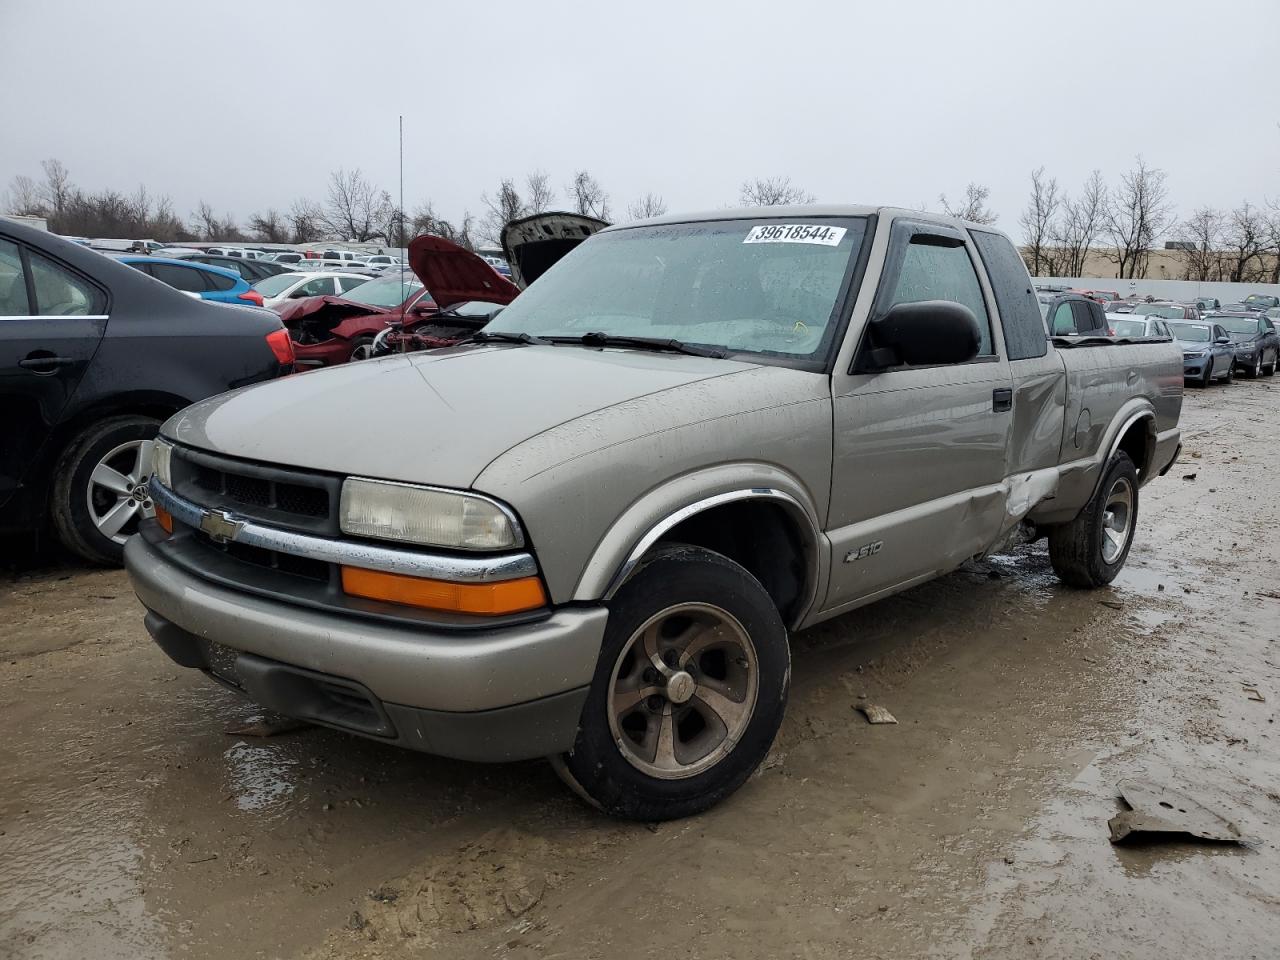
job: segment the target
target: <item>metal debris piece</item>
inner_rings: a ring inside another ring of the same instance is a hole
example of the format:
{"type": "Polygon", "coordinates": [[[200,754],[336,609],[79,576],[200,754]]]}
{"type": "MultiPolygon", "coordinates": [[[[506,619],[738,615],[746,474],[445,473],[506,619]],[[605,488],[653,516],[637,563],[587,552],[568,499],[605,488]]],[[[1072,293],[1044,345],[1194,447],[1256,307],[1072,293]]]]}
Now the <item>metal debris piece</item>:
{"type": "Polygon", "coordinates": [[[1100,600],[1099,603],[1104,606],[1114,609],[1119,610],[1123,609],[1124,605],[1121,601],[1113,600],[1100,600]]]}
{"type": "Polygon", "coordinates": [[[1211,841],[1238,842],[1243,839],[1237,825],[1185,795],[1170,789],[1146,781],[1124,780],[1117,785],[1123,801],[1131,808],[1108,821],[1111,843],[1117,843],[1134,834],[1184,834],[1211,841]]]}
{"type": "Polygon", "coordinates": [[[269,716],[256,718],[245,723],[227,728],[224,733],[233,736],[242,736],[267,738],[313,726],[308,722],[284,716],[269,716]]]}
{"type": "Polygon", "coordinates": [[[865,702],[856,705],[855,709],[863,713],[870,724],[897,724],[898,722],[894,716],[886,709],[880,706],[865,702]]]}
{"type": "Polygon", "coordinates": [[[1243,691],[1249,700],[1259,702],[1267,702],[1265,697],[1255,686],[1244,686],[1243,691]]]}

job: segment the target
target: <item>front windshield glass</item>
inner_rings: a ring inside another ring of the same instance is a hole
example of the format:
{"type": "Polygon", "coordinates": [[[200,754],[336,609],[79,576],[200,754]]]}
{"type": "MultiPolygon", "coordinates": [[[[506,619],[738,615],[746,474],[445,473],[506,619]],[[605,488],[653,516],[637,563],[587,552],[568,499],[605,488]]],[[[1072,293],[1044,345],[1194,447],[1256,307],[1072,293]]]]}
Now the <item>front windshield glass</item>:
{"type": "Polygon", "coordinates": [[[1243,334],[1251,336],[1258,332],[1258,323],[1255,319],[1245,318],[1218,317],[1214,320],[1228,332],[1234,334],[1243,334]]]}
{"type": "Polygon", "coordinates": [[[399,277],[385,277],[367,281],[343,293],[343,299],[363,304],[387,308],[398,307],[413,293],[422,288],[422,283],[416,279],[406,279],[402,282],[399,277]]]}
{"type": "Polygon", "coordinates": [[[273,297],[282,293],[302,277],[297,273],[284,273],[265,278],[254,284],[253,288],[265,297],[273,297]]]}
{"type": "Polygon", "coordinates": [[[1109,319],[1109,324],[1116,337],[1137,338],[1146,336],[1146,322],[1142,321],[1123,319],[1109,319]]]}
{"type": "Polygon", "coordinates": [[[1149,304],[1145,304],[1135,308],[1134,313],[1139,315],[1156,316],[1165,319],[1180,319],[1184,317],[1184,312],[1183,308],[1169,305],[1149,304]]]}
{"type": "Polygon", "coordinates": [[[1211,338],[1209,326],[1184,323],[1169,323],[1169,327],[1176,339],[1191,342],[1209,342],[1211,338]]]}
{"type": "Polygon", "coordinates": [[[714,348],[799,359],[819,359],[835,334],[837,303],[844,279],[864,240],[865,218],[812,218],[802,222],[755,219],[661,225],[604,232],[579,245],[526,290],[487,326],[486,331],[578,338],[589,332],[675,340],[714,348]]]}

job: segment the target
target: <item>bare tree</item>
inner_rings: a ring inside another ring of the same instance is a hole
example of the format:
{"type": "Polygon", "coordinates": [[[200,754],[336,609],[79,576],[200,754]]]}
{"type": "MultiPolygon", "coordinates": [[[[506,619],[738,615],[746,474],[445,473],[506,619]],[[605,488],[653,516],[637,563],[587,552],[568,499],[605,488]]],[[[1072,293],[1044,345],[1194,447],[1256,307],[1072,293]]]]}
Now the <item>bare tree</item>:
{"type": "Polygon", "coordinates": [[[1027,206],[1020,218],[1026,247],[1024,257],[1033,276],[1040,276],[1043,268],[1047,266],[1046,249],[1051,239],[1060,201],[1056,178],[1045,179],[1043,165],[1032,172],[1032,194],[1027,206]]]}
{"type": "Polygon", "coordinates": [[[152,201],[145,185],[139,184],[138,188],[129,200],[130,212],[140,231],[145,234],[151,220],[152,212],[152,201]]]}
{"type": "Polygon", "coordinates": [[[654,217],[661,216],[667,212],[667,206],[661,197],[650,192],[628,205],[627,213],[630,220],[639,220],[654,217]]]}
{"type": "Polygon", "coordinates": [[[69,171],[59,160],[51,158],[42,161],[42,168],[45,174],[44,197],[52,214],[56,217],[64,214],[74,189],[71,185],[69,171]]]}
{"type": "Polygon", "coordinates": [[[972,182],[966,186],[964,201],[959,205],[953,208],[948,201],[945,194],[939,194],[939,201],[947,215],[971,222],[983,224],[994,224],[999,217],[985,206],[991,190],[985,186],[972,182]]]}
{"type": "Polygon", "coordinates": [[[1054,244],[1050,251],[1050,259],[1058,267],[1051,275],[1077,277],[1083,276],[1090,250],[1103,228],[1107,206],[1107,189],[1100,171],[1095,169],[1090,175],[1077,198],[1065,197],[1063,201],[1063,215],[1053,238],[1054,244]]]}
{"type": "Polygon", "coordinates": [[[745,206],[761,206],[807,204],[815,202],[815,197],[802,188],[792,183],[790,177],[778,176],[745,181],[740,187],[739,200],[745,206]]]}
{"type": "Polygon", "coordinates": [[[1267,254],[1271,251],[1270,225],[1263,212],[1246,201],[1231,212],[1225,224],[1223,239],[1225,275],[1223,279],[1232,282],[1260,282],[1268,276],[1267,254]]]}
{"type": "Polygon", "coordinates": [[[293,203],[286,217],[291,242],[297,244],[311,243],[324,238],[325,233],[323,212],[315,202],[299,198],[293,203]]]}
{"type": "Polygon", "coordinates": [[[590,216],[607,221],[610,215],[608,195],[596,179],[585,170],[579,170],[566,190],[572,201],[575,212],[585,216],[590,216]]]}
{"type": "Polygon", "coordinates": [[[419,205],[410,219],[411,228],[414,236],[429,234],[449,240],[467,249],[474,249],[474,218],[468,211],[457,224],[437,215],[431,202],[427,201],[419,205]]]}
{"type": "Polygon", "coordinates": [[[1267,230],[1269,238],[1271,251],[1271,273],[1269,282],[1280,285],[1280,199],[1268,202],[1267,230]]]}
{"type": "Polygon", "coordinates": [[[249,230],[255,239],[268,243],[288,243],[290,235],[289,228],[281,214],[274,208],[270,208],[264,213],[256,213],[250,216],[248,223],[249,230]]]}
{"type": "Polygon", "coordinates": [[[544,171],[538,170],[528,175],[526,179],[527,201],[525,207],[527,215],[541,213],[550,209],[555,197],[555,192],[551,185],[549,175],[544,171]]]}
{"type": "Polygon", "coordinates": [[[196,210],[192,215],[196,232],[205,240],[213,240],[220,239],[217,234],[220,224],[212,207],[207,201],[201,200],[196,210]]]}
{"type": "Polygon", "coordinates": [[[1186,264],[1183,279],[1199,281],[1221,280],[1221,251],[1225,215],[1219,210],[1208,206],[1197,210],[1177,227],[1177,237],[1185,244],[1186,264]]]}
{"type": "Polygon", "coordinates": [[[1138,156],[1135,168],[1123,175],[1119,186],[1109,199],[1104,218],[1105,231],[1114,248],[1112,258],[1119,268],[1119,278],[1129,279],[1145,277],[1151,247],[1172,223],[1172,209],[1169,203],[1165,171],[1147,166],[1143,158],[1138,156]]]}
{"type": "Polygon", "coordinates": [[[342,168],[331,173],[327,201],[324,209],[325,227],[340,240],[366,241],[379,235],[381,225],[377,222],[382,196],[364,176],[358,167],[348,172],[342,168]]]}
{"type": "Polygon", "coordinates": [[[41,189],[31,177],[19,173],[12,178],[8,192],[9,196],[6,212],[21,216],[41,216],[48,212],[41,196],[41,189]]]}
{"type": "Polygon", "coordinates": [[[527,208],[512,179],[506,178],[501,181],[497,194],[493,197],[483,193],[481,198],[487,209],[482,225],[482,234],[485,239],[495,243],[500,240],[502,230],[508,222],[526,215],[527,208]]]}

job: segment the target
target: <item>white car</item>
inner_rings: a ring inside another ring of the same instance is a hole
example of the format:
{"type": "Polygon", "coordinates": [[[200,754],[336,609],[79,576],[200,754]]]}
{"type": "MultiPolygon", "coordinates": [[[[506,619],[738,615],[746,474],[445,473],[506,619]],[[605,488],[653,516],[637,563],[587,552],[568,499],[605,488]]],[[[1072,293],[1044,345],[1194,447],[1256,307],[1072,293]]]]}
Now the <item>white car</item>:
{"type": "Polygon", "coordinates": [[[273,262],[284,264],[297,264],[305,260],[304,254],[292,251],[280,251],[280,252],[269,254],[266,259],[273,262]]]}
{"type": "Polygon", "coordinates": [[[399,257],[391,255],[380,254],[370,256],[364,261],[367,266],[380,269],[386,267],[398,267],[402,265],[403,261],[399,257]]]}
{"type": "Polygon", "coordinates": [[[245,259],[262,259],[266,256],[262,251],[251,249],[236,247],[210,247],[205,250],[206,253],[213,255],[233,257],[245,259]]]}
{"type": "Polygon", "coordinates": [[[339,296],[370,279],[368,276],[349,273],[329,272],[312,273],[292,272],[268,277],[252,286],[263,296],[265,307],[272,308],[288,300],[312,296],[329,295],[339,296]]]}

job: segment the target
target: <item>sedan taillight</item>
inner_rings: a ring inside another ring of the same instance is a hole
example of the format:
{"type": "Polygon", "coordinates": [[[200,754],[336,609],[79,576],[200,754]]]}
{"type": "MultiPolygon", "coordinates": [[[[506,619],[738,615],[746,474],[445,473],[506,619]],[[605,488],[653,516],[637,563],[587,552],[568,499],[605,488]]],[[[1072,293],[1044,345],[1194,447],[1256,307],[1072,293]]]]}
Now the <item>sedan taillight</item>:
{"type": "Polygon", "coordinates": [[[286,329],[282,328],[272,332],[265,337],[267,343],[277,360],[282,366],[295,364],[295,356],[293,343],[286,329]]]}
{"type": "Polygon", "coordinates": [[[264,298],[258,291],[250,289],[238,295],[238,299],[249,302],[256,306],[260,307],[264,307],[264,298]]]}

